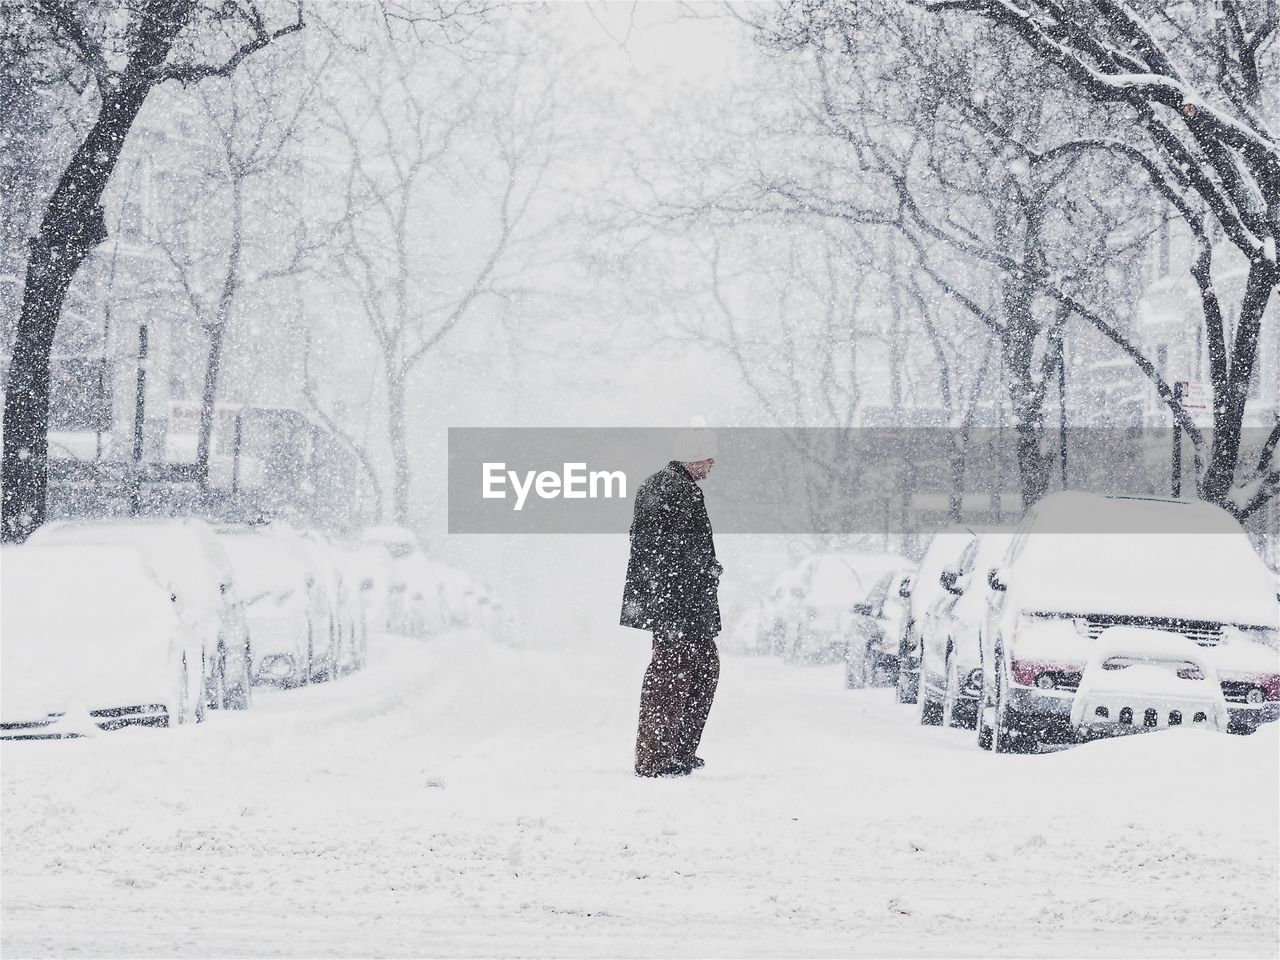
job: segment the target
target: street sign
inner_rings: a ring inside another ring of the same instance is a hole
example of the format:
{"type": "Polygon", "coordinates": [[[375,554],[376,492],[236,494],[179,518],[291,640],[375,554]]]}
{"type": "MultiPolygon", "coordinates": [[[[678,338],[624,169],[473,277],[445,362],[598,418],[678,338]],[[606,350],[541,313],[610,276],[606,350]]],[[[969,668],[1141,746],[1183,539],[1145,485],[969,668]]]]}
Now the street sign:
{"type": "Polygon", "coordinates": [[[1174,385],[1183,409],[1197,426],[1203,428],[1211,428],[1213,424],[1213,394],[1210,384],[1204,382],[1188,381],[1179,381],[1174,385]]]}

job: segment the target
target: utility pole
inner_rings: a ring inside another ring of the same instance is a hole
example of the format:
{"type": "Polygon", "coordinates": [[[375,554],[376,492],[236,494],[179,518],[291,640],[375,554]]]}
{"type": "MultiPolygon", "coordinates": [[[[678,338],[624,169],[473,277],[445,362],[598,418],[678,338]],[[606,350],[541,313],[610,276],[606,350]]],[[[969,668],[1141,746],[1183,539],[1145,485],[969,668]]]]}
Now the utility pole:
{"type": "Polygon", "coordinates": [[[1060,346],[1058,389],[1059,413],[1059,453],[1061,476],[1061,485],[1063,490],[1068,489],[1068,436],[1066,394],[1066,376],[1067,356],[1065,339],[1060,346]]]}
{"type": "MultiPolygon", "coordinates": [[[[1175,418],[1173,426],[1173,442],[1171,460],[1171,490],[1172,498],[1181,498],[1182,453],[1182,431],[1179,421],[1175,418]]],[[[1180,380],[1174,384],[1174,400],[1180,402],[1183,396],[1183,384],[1180,380]]]]}
{"type": "Polygon", "coordinates": [[[144,321],[139,326],[139,341],[136,383],[133,447],[131,462],[130,507],[131,513],[135,516],[141,512],[141,501],[142,463],[144,440],[146,378],[148,359],[148,324],[144,321]]]}

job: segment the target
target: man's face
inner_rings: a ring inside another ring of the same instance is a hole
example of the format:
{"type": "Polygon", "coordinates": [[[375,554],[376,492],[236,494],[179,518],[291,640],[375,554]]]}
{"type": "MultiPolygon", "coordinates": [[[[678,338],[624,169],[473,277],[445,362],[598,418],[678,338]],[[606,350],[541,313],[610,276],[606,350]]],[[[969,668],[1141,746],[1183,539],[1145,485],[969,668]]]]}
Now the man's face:
{"type": "Polygon", "coordinates": [[[697,482],[704,479],[710,472],[715,462],[714,458],[706,458],[708,459],[684,463],[684,467],[697,482]]]}

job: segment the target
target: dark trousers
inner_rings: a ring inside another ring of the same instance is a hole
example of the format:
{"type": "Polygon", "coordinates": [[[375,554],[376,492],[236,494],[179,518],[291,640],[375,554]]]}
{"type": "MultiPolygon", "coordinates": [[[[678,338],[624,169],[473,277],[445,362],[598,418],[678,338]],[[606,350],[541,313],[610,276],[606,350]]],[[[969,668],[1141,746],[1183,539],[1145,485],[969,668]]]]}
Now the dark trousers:
{"type": "Polygon", "coordinates": [[[652,659],[646,671],[642,688],[635,763],[636,774],[652,776],[692,763],[711,707],[719,676],[719,659],[714,637],[704,631],[685,629],[667,629],[654,632],[652,659]]]}

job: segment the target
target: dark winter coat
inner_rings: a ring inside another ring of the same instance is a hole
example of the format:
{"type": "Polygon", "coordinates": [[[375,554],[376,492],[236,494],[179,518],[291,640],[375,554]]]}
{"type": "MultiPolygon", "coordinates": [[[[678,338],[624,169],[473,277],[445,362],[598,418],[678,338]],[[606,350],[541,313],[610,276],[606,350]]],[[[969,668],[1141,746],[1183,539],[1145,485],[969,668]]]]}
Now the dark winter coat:
{"type": "Polygon", "coordinates": [[[631,545],[620,624],[645,630],[696,629],[713,636],[721,630],[717,588],[721,567],[715,555],[712,532],[701,489],[679,461],[672,461],[662,470],[647,478],[636,492],[630,538],[631,545]]]}

